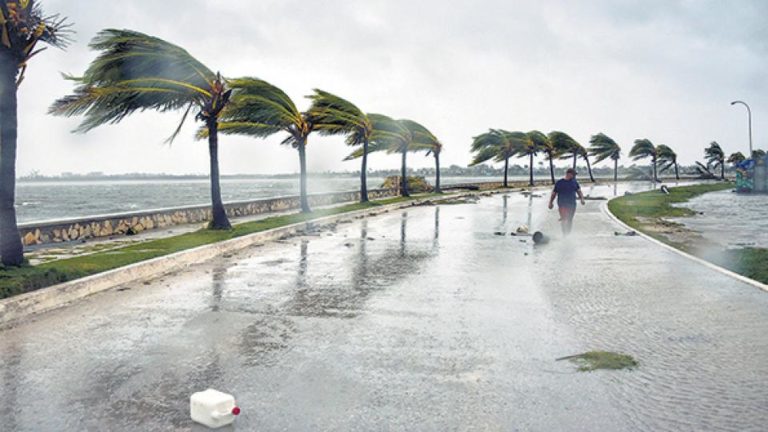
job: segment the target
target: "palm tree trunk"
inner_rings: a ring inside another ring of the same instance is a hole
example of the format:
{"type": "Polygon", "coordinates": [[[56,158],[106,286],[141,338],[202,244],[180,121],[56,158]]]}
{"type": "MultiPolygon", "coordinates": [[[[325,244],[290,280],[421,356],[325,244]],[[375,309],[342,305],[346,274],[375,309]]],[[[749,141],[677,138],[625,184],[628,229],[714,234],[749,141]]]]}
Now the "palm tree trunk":
{"type": "Polygon", "coordinates": [[[573,167],[574,171],[576,169],[577,161],[577,154],[574,150],[573,157],[573,167]]]}
{"type": "Polygon", "coordinates": [[[533,153],[530,153],[529,158],[529,186],[533,186],[534,184],[533,171],[533,153]]]}
{"type": "Polygon", "coordinates": [[[364,139],[363,144],[363,150],[361,172],[360,202],[365,203],[369,201],[367,187],[367,162],[368,148],[369,144],[368,139],[364,139]]]}
{"type": "Polygon", "coordinates": [[[18,229],[15,208],[15,166],[17,147],[17,102],[16,83],[17,63],[9,57],[3,56],[0,59],[0,255],[3,265],[10,266],[20,266],[23,262],[23,247],[18,229]]]}
{"type": "Polygon", "coordinates": [[[657,169],[657,163],[655,158],[652,159],[653,171],[653,180],[654,182],[658,182],[657,169]]]}
{"type": "Polygon", "coordinates": [[[553,161],[553,157],[552,153],[548,153],[549,164],[550,168],[551,179],[553,186],[556,182],[555,179],[553,161]]]}
{"type": "Polygon", "coordinates": [[[442,193],[441,187],[440,184],[440,167],[439,152],[435,152],[434,154],[436,166],[436,175],[434,192],[437,193],[442,193]]]}
{"type": "Polygon", "coordinates": [[[678,166],[678,165],[676,161],[674,162],[675,172],[676,180],[680,181],[678,166]]]}
{"type": "Polygon", "coordinates": [[[311,212],[308,201],[307,190],[307,179],[306,156],[306,138],[303,138],[298,141],[298,147],[300,163],[300,203],[302,213],[307,213],[311,212]]]}
{"type": "Polygon", "coordinates": [[[402,151],[401,168],[401,196],[406,197],[410,197],[408,189],[407,173],[406,164],[406,160],[407,150],[402,151]]]}
{"type": "Polygon", "coordinates": [[[218,156],[218,118],[208,120],[207,125],[209,133],[210,178],[211,186],[212,212],[212,218],[211,229],[230,229],[231,225],[226,214],[221,197],[220,178],[218,156]]]}
{"type": "Polygon", "coordinates": [[[506,188],[508,187],[508,164],[509,157],[508,157],[506,158],[505,159],[504,172],[503,183],[503,187],[506,188]]]}
{"type": "Polygon", "coordinates": [[[721,171],[721,180],[725,180],[724,171],[724,161],[722,160],[720,161],[721,171]]]}
{"type": "Polygon", "coordinates": [[[589,161],[588,156],[584,156],[584,158],[586,162],[588,170],[588,172],[591,182],[595,183],[595,179],[594,178],[591,170],[591,166],[589,161]]]}
{"type": "Polygon", "coordinates": [[[618,159],[614,159],[614,182],[617,182],[618,178],[618,159]]]}

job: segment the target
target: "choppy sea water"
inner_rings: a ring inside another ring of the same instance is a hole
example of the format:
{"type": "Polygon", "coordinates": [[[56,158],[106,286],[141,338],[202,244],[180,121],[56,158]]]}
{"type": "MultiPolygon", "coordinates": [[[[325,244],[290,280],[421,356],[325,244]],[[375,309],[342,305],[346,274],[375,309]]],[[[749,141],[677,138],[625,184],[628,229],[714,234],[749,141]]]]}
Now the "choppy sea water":
{"type": "MultiPolygon", "coordinates": [[[[18,182],[16,192],[17,216],[20,223],[155,209],[206,204],[210,202],[210,187],[207,179],[188,180],[143,180],[85,181],[18,182]]],[[[298,179],[223,179],[221,185],[223,202],[250,200],[298,194],[298,179]]],[[[315,193],[358,190],[360,179],[352,177],[309,179],[309,193],[315,193]]],[[[444,177],[442,181],[443,185],[476,181],[497,181],[501,179],[492,178],[444,177]]],[[[377,188],[381,186],[383,178],[368,178],[368,188],[377,188]]]]}
{"type": "Polygon", "coordinates": [[[696,197],[683,205],[699,213],[693,217],[683,218],[677,220],[690,228],[700,232],[709,239],[727,248],[758,247],[768,247],[768,202],[768,195],[748,194],[737,194],[728,190],[704,194],[696,197]]]}

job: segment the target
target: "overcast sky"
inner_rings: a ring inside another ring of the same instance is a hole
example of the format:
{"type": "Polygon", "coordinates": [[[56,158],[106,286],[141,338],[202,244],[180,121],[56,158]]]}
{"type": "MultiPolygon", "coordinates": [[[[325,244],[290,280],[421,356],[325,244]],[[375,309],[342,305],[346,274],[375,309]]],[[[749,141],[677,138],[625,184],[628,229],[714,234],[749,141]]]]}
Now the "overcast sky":
{"type": "MultiPolygon", "coordinates": [[[[19,96],[20,132],[17,174],[103,171],[107,173],[139,172],[208,173],[207,146],[192,139],[195,125],[191,123],[173,146],[163,145],[182,113],[139,113],[116,125],[100,127],[84,135],[70,133],[80,120],[50,117],[44,113],[53,100],[73,90],[58,72],[81,74],[94,56],[86,44],[102,28],[128,28],[164,38],[183,47],[214,70],[228,77],[257,76],[283,88],[303,110],[309,105],[304,97],[317,87],[349,99],[365,111],[416,120],[427,127],[444,142],[443,164],[468,165],[471,138],[491,127],[512,130],[564,130],[586,146],[591,135],[601,131],[616,139],[627,153],[634,139],[643,138],[673,147],[685,164],[701,159],[704,146],[716,139],[728,153],[748,150],[746,109],[729,105],[733,99],[745,99],[753,108],[755,147],[768,148],[765,121],[768,116],[768,1],[751,1],[523,1],[353,0],[296,1],[292,0],[158,0],[84,1],[43,0],[46,13],[61,12],[73,22],[77,40],[66,52],[50,49],[32,60],[19,96]]],[[[221,138],[221,169],[224,174],[297,172],[298,160],[295,150],[279,145],[282,135],[263,140],[226,136],[221,138]]],[[[311,171],[358,169],[358,162],[340,161],[349,151],[341,138],[311,137],[307,161],[311,171]]],[[[397,156],[375,155],[369,165],[373,169],[399,167],[397,156]]],[[[411,166],[432,166],[433,160],[419,154],[411,157],[411,166]]]]}

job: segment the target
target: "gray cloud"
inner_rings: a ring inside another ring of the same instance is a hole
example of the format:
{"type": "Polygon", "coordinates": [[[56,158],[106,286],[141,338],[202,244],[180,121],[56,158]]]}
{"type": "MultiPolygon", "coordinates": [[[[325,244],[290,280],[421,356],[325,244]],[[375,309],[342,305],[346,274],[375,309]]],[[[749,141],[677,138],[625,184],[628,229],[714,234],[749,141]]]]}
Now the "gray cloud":
{"type": "MultiPolygon", "coordinates": [[[[315,86],[345,96],[367,111],[421,121],[446,143],[444,163],[466,165],[471,137],[493,126],[513,130],[565,130],[585,144],[591,134],[603,131],[628,148],[635,138],[645,137],[675,147],[684,163],[699,159],[707,142],[717,139],[728,152],[746,149],[745,113],[728,105],[732,99],[746,99],[754,107],[756,144],[766,149],[761,120],[768,116],[765,78],[768,27],[764,25],[768,4],[762,1],[659,1],[529,2],[479,1],[453,2],[392,0],[303,2],[292,0],[206,2],[199,0],[96,2],[46,0],[45,10],[65,13],[75,24],[78,42],[66,52],[48,51],[33,60],[20,94],[21,129],[18,170],[22,175],[36,168],[45,173],[98,171],[207,172],[206,146],[192,140],[193,124],[171,148],[160,143],[173,129],[181,114],[138,114],[119,125],[100,128],[86,135],[69,134],[78,121],[45,116],[47,105],[72,89],[56,72],[82,72],[94,55],[85,45],[98,30],[107,27],[130,28],[160,36],[184,47],[211,67],[229,76],[256,75],[282,87],[305,108],[305,97],[315,86]]],[[[296,152],[279,146],[280,136],[264,140],[224,137],[221,159],[223,172],[264,173],[297,171],[296,152]]],[[[340,162],[348,151],[340,139],[311,137],[309,159],[310,169],[357,169],[356,162],[340,162]]],[[[399,163],[396,157],[377,155],[372,160],[372,168],[394,168],[399,163]]],[[[414,166],[431,166],[432,160],[417,155],[412,158],[414,166]]]]}

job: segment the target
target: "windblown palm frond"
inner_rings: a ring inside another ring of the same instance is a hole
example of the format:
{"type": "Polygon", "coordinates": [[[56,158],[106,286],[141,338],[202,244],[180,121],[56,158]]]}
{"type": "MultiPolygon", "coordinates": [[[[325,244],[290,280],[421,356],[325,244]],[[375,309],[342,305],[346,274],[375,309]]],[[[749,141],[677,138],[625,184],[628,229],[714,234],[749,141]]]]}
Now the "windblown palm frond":
{"type": "Polygon", "coordinates": [[[714,140],[705,150],[705,158],[708,164],[714,168],[719,167],[725,160],[725,154],[720,145],[714,140]]]}
{"type": "Polygon", "coordinates": [[[45,15],[36,0],[0,0],[0,52],[4,53],[3,57],[15,62],[14,67],[20,70],[16,83],[17,87],[22,81],[25,74],[27,61],[46,48],[37,48],[37,43],[43,43],[53,47],[64,48],[71,42],[71,24],[59,15],[45,15]]]}
{"type": "MultiPolygon", "coordinates": [[[[214,73],[182,48],[158,38],[130,30],[107,29],[100,32],[91,42],[90,47],[101,52],[81,77],[65,76],[77,85],[73,94],[57,100],[50,109],[50,114],[66,116],[84,115],[85,119],[77,129],[78,132],[86,132],[101,125],[118,123],[127,116],[137,111],[154,110],[162,112],[180,109],[187,109],[181,123],[194,105],[199,109],[198,118],[204,120],[216,117],[228,101],[231,91],[227,89],[220,75],[214,73]]],[[[181,126],[180,124],[171,139],[176,136],[181,126]]]]}
{"type": "Polygon", "coordinates": [[[650,157],[655,162],[657,159],[657,149],[651,141],[647,139],[636,139],[634,144],[629,153],[629,156],[633,158],[633,160],[637,160],[650,157]]]}
{"type": "Polygon", "coordinates": [[[475,165],[489,160],[493,158],[497,162],[504,161],[517,154],[523,147],[527,138],[525,134],[521,132],[511,132],[499,129],[492,129],[487,132],[478,136],[473,139],[472,148],[472,152],[477,153],[471,165],[475,165]]]}
{"type": "MultiPolygon", "coordinates": [[[[245,135],[257,138],[263,138],[282,131],[288,133],[288,137],[282,142],[297,147],[300,141],[306,138],[313,129],[305,115],[300,112],[291,98],[281,89],[261,79],[249,77],[227,80],[233,92],[229,103],[222,111],[219,117],[219,132],[226,134],[234,134],[245,135]]],[[[206,136],[207,128],[200,128],[199,136],[206,136]]]]}
{"type": "MultiPolygon", "coordinates": [[[[368,154],[385,151],[389,153],[399,151],[401,144],[407,140],[408,130],[399,122],[385,115],[372,113],[367,115],[371,125],[371,130],[368,148],[368,154]]],[[[365,150],[361,147],[356,149],[343,160],[350,160],[362,157],[365,150]]]]}
{"type": "Polygon", "coordinates": [[[312,102],[308,112],[309,121],[315,125],[315,130],[322,135],[347,135],[347,145],[361,145],[365,139],[370,139],[372,128],[371,121],[365,113],[352,103],[338,96],[315,88],[314,93],[308,97],[312,102]]]}
{"type": "Polygon", "coordinates": [[[542,152],[546,154],[547,159],[549,163],[551,180],[554,185],[555,182],[553,161],[557,156],[557,150],[552,142],[547,135],[537,130],[533,130],[526,134],[529,141],[542,152]]]}
{"type": "Polygon", "coordinates": [[[613,139],[602,133],[598,133],[590,138],[590,142],[589,153],[595,157],[594,163],[596,164],[608,159],[616,161],[620,158],[621,148],[613,139]]]}
{"type": "Polygon", "coordinates": [[[659,171],[663,172],[672,168],[677,164],[677,156],[676,152],[668,146],[663,144],[661,144],[656,147],[658,160],[661,164],[659,171]]]}

